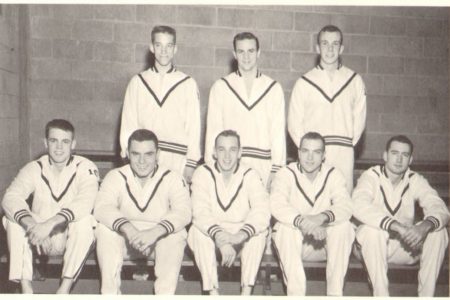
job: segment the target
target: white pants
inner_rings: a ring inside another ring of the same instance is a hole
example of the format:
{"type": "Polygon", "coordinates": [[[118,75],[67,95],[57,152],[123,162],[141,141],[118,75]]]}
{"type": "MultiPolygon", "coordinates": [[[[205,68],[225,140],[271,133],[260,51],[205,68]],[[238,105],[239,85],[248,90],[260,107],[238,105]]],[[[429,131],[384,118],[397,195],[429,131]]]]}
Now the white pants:
{"type": "Polygon", "coordinates": [[[330,165],[335,167],[343,174],[346,181],[346,186],[349,192],[351,193],[353,189],[353,184],[354,162],[354,151],[353,147],[340,146],[336,145],[326,145],[326,158],[325,162],[330,165]]]}
{"type": "MultiPolygon", "coordinates": [[[[62,278],[76,279],[80,273],[86,259],[94,245],[94,238],[93,227],[96,223],[91,214],[77,221],[69,223],[65,231],[56,233],[51,236],[51,240],[52,248],[49,255],[60,255],[64,254],[63,261],[62,278]]],[[[28,280],[32,281],[33,275],[33,265],[32,267],[33,257],[32,248],[26,236],[26,233],[22,226],[4,217],[3,223],[7,233],[8,248],[10,253],[10,266],[9,279],[13,281],[28,280]]],[[[39,222],[40,220],[38,216],[33,215],[34,219],[39,222]]]]}
{"type": "Polygon", "coordinates": [[[344,281],[348,266],[349,258],[355,236],[354,230],[350,222],[348,221],[326,227],[327,237],[323,247],[315,248],[309,240],[305,241],[302,232],[297,228],[279,223],[275,225],[272,236],[280,263],[283,274],[284,283],[287,287],[287,292],[288,296],[305,296],[306,292],[306,279],[302,260],[309,261],[327,261],[326,269],[327,291],[327,295],[338,296],[342,296],[344,281]]]}
{"type": "MultiPolygon", "coordinates": [[[[208,291],[219,288],[217,269],[216,247],[214,241],[208,236],[203,233],[193,225],[189,230],[188,243],[194,254],[196,263],[201,273],[204,291],[208,291]]],[[[240,256],[241,260],[241,286],[253,286],[255,282],[264,251],[267,231],[266,231],[251,237],[248,241],[244,243],[240,256]]],[[[233,228],[224,228],[228,232],[235,234],[243,224],[234,224],[233,228]]],[[[220,227],[224,227],[223,223],[220,227]]]]}
{"type": "Polygon", "coordinates": [[[361,251],[373,288],[374,296],[389,296],[387,272],[388,268],[388,263],[405,264],[413,264],[420,260],[420,267],[418,275],[418,296],[425,296],[430,297],[434,296],[435,286],[445,254],[445,250],[448,244],[448,235],[445,229],[429,233],[424,243],[421,255],[413,256],[403,248],[398,240],[389,238],[389,234],[386,231],[365,225],[361,225],[357,231],[356,238],[361,247],[361,251]]]}
{"type": "MultiPolygon", "coordinates": [[[[97,240],[97,256],[101,274],[101,294],[120,294],[121,277],[121,271],[124,258],[144,258],[144,256],[130,246],[123,236],[101,224],[98,224],[95,233],[97,240]]],[[[154,269],[156,278],[154,286],[156,295],[174,295],[177,285],[179,273],[184,255],[184,251],[186,244],[186,232],[183,228],[183,230],[170,234],[159,240],[150,255],[150,259],[155,261],[154,269]]],[[[135,222],[131,223],[140,230],[149,229],[157,225],[155,223],[135,222]]]]}
{"type": "Polygon", "coordinates": [[[272,164],[270,159],[268,160],[261,159],[250,157],[242,157],[240,161],[244,164],[250,167],[256,171],[260,177],[263,183],[264,187],[266,187],[271,172],[272,164]]]}

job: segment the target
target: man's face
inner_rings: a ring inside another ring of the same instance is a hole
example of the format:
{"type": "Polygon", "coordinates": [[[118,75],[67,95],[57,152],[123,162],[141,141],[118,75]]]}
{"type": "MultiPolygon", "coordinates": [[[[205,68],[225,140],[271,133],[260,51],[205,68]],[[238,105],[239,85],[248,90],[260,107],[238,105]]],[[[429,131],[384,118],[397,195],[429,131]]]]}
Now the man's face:
{"type": "Polygon", "coordinates": [[[319,40],[319,44],[315,46],[318,54],[320,54],[321,62],[323,64],[330,65],[334,64],[338,64],[339,55],[342,54],[344,47],[341,43],[341,37],[339,32],[325,32],[327,31],[321,33],[319,40]]]}
{"type": "Polygon", "coordinates": [[[412,161],[412,156],[410,147],[408,144],[396,141],[393,141],[390,146],[388,150],[384,152],[383,156],[385,163],[385,168],[390,172],[397,175],[401,175],[405,173],[412,161]]]}
{"type": "Polygon", "coordinates": [[[299,161],[301,167],[303,172],[309,173],[313,173],[319,170],[322,163],[325,157],[324,145],[322,141],[317,139],[304,139],[298,151],[299,161]]]}
{"type": "Polygon", "coordinates": [[[152,141],[144,141],[140,142],[138,141],[132,140],[127,154],[129,159],[131,168],[134,172],[139,178],[146,178],[152,173],[156,166],[158,158],[159,152],[156,147],[155,143],[152,141]]]}
{"type": "Polygon", "coordinates": [[[247,72],[253,70],[257,68],[257,61],[261,52],[257,48],[256,44],[256,40],[252,39],[245,39],[236,41],[236,48],[233,53],[235,58],[237,61],[239,70],[245,71],[247,72]]]}
{"type": "Polygon", "coordinates": [[[61,129],[55,128],[50,128],[48,135],[44,142],[46,147],[48,151],[48,154],[52,163],[58,164],[62,164],[67,162],[71,155],[73,149],[75,148],[76,142],[73,138],[73,133],[69,131],[65,131],[61,129]]]}
{"type": "Polygon", "coordinates": [[[220,136],[217,140],[214,151],[216,156],[219,169],[224,172],[230,171],[234,171],[237,164],[241,156],[241,150],[238,144],[238,139],[233,136],[220,136]]]}
{"type": "Polygon", "coordinates": [[[177,48],[174,41],[174,37],[170,34],[166,33],[157,33],[154,35],[154,39],[150,47],[151,52],[154,54],[156,63],[161,66],[166,66],[171,65],[175,54],[177,50],[177,48]]]}

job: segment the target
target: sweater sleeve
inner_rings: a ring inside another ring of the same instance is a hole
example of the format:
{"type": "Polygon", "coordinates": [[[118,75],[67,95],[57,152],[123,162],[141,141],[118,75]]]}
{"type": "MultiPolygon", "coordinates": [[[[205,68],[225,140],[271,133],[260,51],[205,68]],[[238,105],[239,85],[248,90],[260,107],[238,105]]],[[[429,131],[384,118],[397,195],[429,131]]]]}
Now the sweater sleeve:
{"type": "Polygon", "coordinates": [[[304,118],[304,103],[306,95],[304,95],[303,79],[300,78],[296,83],[293,89],[291,96],[289,105],[288,120],[288,130],[292,140],[298,148],[300,140],[305,133],[304,124],[303,126],[304,118]]]}
{"type": "Polygon", "coordinates": [[[211,201],[216,197],[211,188],[211,179],[207,170],[202,166],[197,169],[194,173],[192,180],[191,191],[192,189],[193,217],[193,223],[200,231],[214,239],[216,233],[223,230],[218,224],[212,213],[211,201]]]}
{"type": "Polygon", "coordinates": [[[2,202],[2,206],[8,219],[13,220],[20,224],[22,217],[31,216],[30,212],[30,208],[26,202],[27,198],[35,191],[36,185],[36,174],[40,174],[40,170],[38,164],[35,162],[30,162],[20,170],[18,174],[10,185],[7,189],[2,202]]]}
{"type": "Polygon", "coordinates": [[[272,99],[274,104],[271,119],[272,117],[271,136],[271,145],[272,167],[272,172],[276,172],[282,167],[286,164],[286,147],[285,124],[285,104],[283,91],[280,84],[276,84],[274,94],[274,99],[272,99]]]}
{"type": "Polygon", "coordinates": [[[333,169],[333,171],[331,172],[329,180],[330,180],[331,192],[330,194],[331,202],[332,203],[330,209],[324,212],[328,217],[330,223],[334,222],[338,222],[345,221],[349,220],[352,215],[352,209],[353,205],[348,191],[346,185],[345,179],[341,173],[337,169],[333,169]]]}
{"type": "Polygon", "coordinates": [[[120,210],[120,205],[119,201],[120,197],[120,186],[124,184],[123,179],[120,175],[116,170],[111,170],[105,177],[102,183],[99,191],[96,198],[94,210],[94,216],[98,221],[112,230],[119,232],[120,231],[120,227],[129,221],[123,214],[120,210]]]}
{"type": "Polygon", "coordinates": [[[76,175],[77,194],[72,201],[64,204],[58,214],[64,217],[69,222],[78,220],[92,213],[94,203],[98,190],[98,184],[99,180],[98,175],[98,170],[95,164],[90,161],[86,160],[79,164],[76,175]]]}
{"type": "Polygon", "coordinates": [[[293,175],[287,169],[287,167],[283,167],[280,171],[276,173],[273,182],[272,180],[270,199],[270,207],[271,213],[276,220],[287,225],[298,227],[301,219],[301,216],[299,212],[290,202],[290,196],[292,188],[294,181],[293,175]]]}
{"type": "Polygon", "coordinates": [[[356,96],[353,107],[353,118],[354,122],[353,135],[353,145],[356,145],[360,138],[364,130],[366,121],[366,95],[365,86],[363,81],[360,75],[357,75],[355,79],[356,91],[356,96]]]}
{"type": "Polygon", "coordinates": [[[245,221],[244,222],[244,226],[240,229],[243,231],[250,237],[258,233],[262,232],[268,228],[270,221],[270,211],[268,195],[264,186],[258,174],[252,169],[245,177],[245,183],[250,206],[250,211],[245,221]]]}
{"type": "Polygon", "coordinates": [[[134,76],[130,81],[127,87],[124,99],[121,118],[120,140],[121,154],[122,158],[126,158],[126,152],[128,144],[128,138],[133,132],[139,128],[138,111],[138,104],[139,80],[138,76],[134,76]]]}
{"type": "Polygon", "coordinates": [[[200,110],[200,104],[199,93],[197,85],[195,81],[191,78],[188,83],[187,91],[185,96],[188,98],[186,109],[186,113],[187,117],[185,125],[185,129],[187,134],[187,143],[188,149],[186,158],[187,158],[186,166],[192,167],[193,168],[197,167],[197,164],[201,157],[200,144],[201,121],[200,110]]]}
{"type": "Polygon", "coordinates": [[[435,232],[444,228],[448,224],[449,220],[449,212],[447,207],[442,199],[438,195],[435,189],[432,188],[424,177],[416,173],[411,179],[410,186],[413,187],[415,197],[418,201],[419,205],[423,208],[424,214],[424,219],[433,222],[435,232]]]}
{"type": "Polygon", "coordinates": [[[186,183],[182,177],[174,172],[171,172],[169,179],[165,184],[169,184],[169,193],[168,197],[169,205],[169,209],[166,215],[162,219],[159,224],[163,226],[168,233],[177,232],[181,230],[187,226],[191,222],[192,216],[192,207],[191,200],[189,196],[189,191],[186,183]]]}
{"type": "Polygon", "coordinates": [[[379,189],[379,184],[378,179],[371,169],[365,171],[358,180],[357,184],[353,192],[352,198],[353,204],[353,213],[356,219],[363,223],[373,227],[380,228],[385,231],[389,230],[390,226],[394,220],[382,209],[374,204],[374,200],[379,189]]]}
{"type": "Polygon", "coordinates": [[[211,164],[214,162],[213,155],[215,138],[223,129],[223,120],[222,111],[220,106],[221,92],[221,80],[218,80],[212,87],[210,91],[208,106],[207,119],[206,133],[205,142],[205,152],[204,159],[207,164],[211,164]]]}

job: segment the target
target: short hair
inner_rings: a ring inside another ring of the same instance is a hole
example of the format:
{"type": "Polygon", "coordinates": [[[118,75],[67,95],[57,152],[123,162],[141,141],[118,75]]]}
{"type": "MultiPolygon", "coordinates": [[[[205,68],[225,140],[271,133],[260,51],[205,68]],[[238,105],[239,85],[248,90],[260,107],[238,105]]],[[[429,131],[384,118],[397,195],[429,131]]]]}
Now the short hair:
{"type": "Polygon", "coordinates": [[[158,33],[165,33],[169,34],[173,36],[174,44],[176,44],[176,30],[170,26],[160,25],[161,26],[156,26],[152,29],[151,36],[151,40],[153,44],[155,37],[155,35],[158,33]]]}
{"type": "Polygon", "coordinates": [[[234,51],[236,51],[236,47],[237,41],[248,39],[253,40],[255,40],[256,44],[256,49],[259,50],[259,40],[253,33],[249,32],[242,32],[235,35],[233,41],[233,45],[234,51]]]}
{"type": "Polygon", "coordinates": [[[343,34],[341,30],[341,29],[334,25],[326,25],[320,30],[317,36],[317,44],[320,44],[320,37],[323,32],[338,32],[340,35],[340,43],[342,46],[343,42],[343,34]]]}
{"type": "Polygon", "coordinates": [[[414,153],[413,152],[413,149],[414,147],[412,142],[407,136],[403,135],[397,135],[392,137],[387,141],[385,150],[388,152],[390,148],[391,145],[394,141],[406,144],[408,144],[410,148],[410,154],[414,153]]]}
{"type": "Polygon", "coordinates": [[[301,139],[300,141],[299,148],[300,149],[302,145],[304,140],[318,140],[322,141],[323,146],[322,149],[325,149],[325,140],[322,135],[316,132],[309,132],[305,134],[304,134],[301,139]]]}
{"type": "Polygon", "coordinates": [[[133,132],[130,136],[128,140],[128,149],[129,151],[132,141],[142,142],[145,141],[153,141],[155,144],[156,149],[158,149],[158,144],[159,142],[157,137],[155,133],[149,130],[145,129],[138,129],[133,132]]]}
{"type": "Polygon", "coordinates": [[[50,129],[59,129],[67,132],[71,132],[72,134],[72,138],[74,138],[75,134],[75,130],[73,125],[68,121],[64,119],[53,119],[46,124],[45,129],[45,138],[48,138],[49,136],[50,129]]]}
{"type": "Polygon", "coordinates": [[[215,139],[214,147],[215,146],[216,148],[219,137],[223,136],[224,137],[236,137],[238,142],[238,146],[239,148],[241,147],[240,138],[239,134],[236,131],[232,130],[225,130],[221,132],[220,132],[215,139]]]}

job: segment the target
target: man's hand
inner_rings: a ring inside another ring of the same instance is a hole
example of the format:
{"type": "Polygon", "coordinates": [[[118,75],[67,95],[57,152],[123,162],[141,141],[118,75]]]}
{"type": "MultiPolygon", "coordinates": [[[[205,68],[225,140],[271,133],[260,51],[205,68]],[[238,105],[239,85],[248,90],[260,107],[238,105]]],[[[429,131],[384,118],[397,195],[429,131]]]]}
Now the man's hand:
{"type": "Polygon", "coordinates": [[[406,231],[402,236],[402,238],[406,244],[410,246],[413,249],[417,249],[422,245],[426,238],[429,232],[433,229],[433,225],[428,221],[424,221],[420,223],[413,226],[409,227],[406,231]]]}
{"type": "Polygon", "coordinates": [[[231,267],[236,257],[236,252],[232,246],[230,245],[232,244],[224,244],[219,248],[221,253],[222,259],[221,266],[231,267]]]}
{"type": "Polygon", "coordinates": [[[146,249],[149,247],[154,245],[159,238],[167,232],[164,227],[158,225],[150,229],[139,231],[130,241],[131,246],[135,249],[144,254],[146,249]]]}
{"type": "Polygon", "coordinates": [[[27,235],[31,244],[37,246],[40,244],[42,244],[44,240],[49,238],[52,231],[53,231],[54,227],[53,223],[52,222],[44,221],[46,222],[38,223],[36,224],[27,231],[27,235]]]}
{"type": "Polygon", "coordinates": [[[405,234],[409,227],[397,221],[393,221],[390,227],[390,230],[397,233],[403,240],[404,233],[405,234]]]}
{"type": "Polygon", "coordinates": [[[125,237],[128,242],[130,242],[139,231],[136,227],[129,222],[127,222],[120,227],[120,231],[125,237]]]}
{"type": "Polygon", "coordinates": [[[183,176],[185,180],[188,184],[191,184],[192,180],[192,177],[195,170],[195,168],[188,166],[187,165],[184,169],[183,176]]]}
{"type": "Polygon", "coordinates": [[[215,244],[217,248],[221,248],[224,244],[228,244],[231,243],[231,234],[225,231],[219,231],[215,236],[215,244]]]}
{"type": "Polygon", "coordinates": [[[230,237],[229,242],[233,245],[239,245],[246,241],[248,237],[248,235],[242,231],[238,231],[237,233],[230,235],[230,237]]]}
{"type": "Polygon", "coordinates": [[[315,240],[320,241],[325,240],[327,236],[326,228],[322,226],[317,226],[316,229],[311,232],[311,234],[315,240]]]}
{"type": "Polygon", "coordinates": [[[321,214],[303,216],[300,226],[300,229],[304,235],[309,234],[309,235],[313,235],[313,233],[317,228],[322,226],[325,222],[327,218],[327,216],[323,214],[319,213],[321,214]]]}
{"type": "Polygon", "coordinates": [[[38,255],[43,255],[41,254],[48,255],[49,255],[52,249],[52,244],[50,238],[47,238],[43,240],[43,241],[36,245],[36,248],[38,255]]]}

